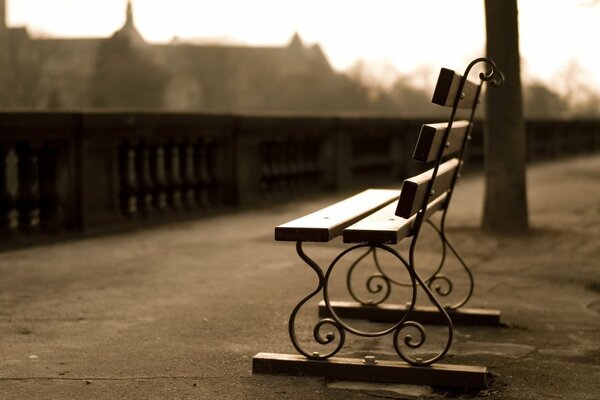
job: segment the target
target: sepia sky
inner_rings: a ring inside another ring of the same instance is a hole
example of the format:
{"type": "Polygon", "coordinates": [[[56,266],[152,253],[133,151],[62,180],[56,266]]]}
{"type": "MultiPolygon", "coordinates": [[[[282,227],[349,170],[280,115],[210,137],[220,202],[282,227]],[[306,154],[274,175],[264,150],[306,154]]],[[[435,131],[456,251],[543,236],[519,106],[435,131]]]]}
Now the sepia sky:
{"type": "MultiPolygon", "coordinates": [[[[441,65],[462,70],[467,60],[484,54],[485,33],[483,0],[368,0],[223,0],[213,1],[191,0],[133,0],[135,23],[143,37],[150,42],[167,42],[176,37],[214,43],[281,46],[289,41],[294,32],[298,32],[306,44],[319,43],[335,69],[345,70],[360,58],[373,67],[374,74],[382,79],[389,78],[391,68],[407,74],[422,68],[436,73],[441,65]]],[[[580,79],[590,80],[600,90],[600,53],[597,49],[600,32],[600,0],[519,0],[521,45],[525,80],[531,76],[556,84],[560,74],[575,63],[580,65],[580,79]]],[[[123,24],[127,0],[6,0],[9,26],[27,26],[35,36],[56,37],[107,37],[123,24]]]]}

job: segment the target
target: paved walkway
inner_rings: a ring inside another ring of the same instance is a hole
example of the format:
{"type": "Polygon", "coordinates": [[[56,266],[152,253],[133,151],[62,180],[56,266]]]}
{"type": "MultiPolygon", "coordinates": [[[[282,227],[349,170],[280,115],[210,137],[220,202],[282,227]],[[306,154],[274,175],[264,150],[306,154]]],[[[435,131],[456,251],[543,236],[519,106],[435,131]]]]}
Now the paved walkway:
{"type": "MultiPolygon", "coordinates": [[[[0,399],[357,399],[422,397],[445,398],[440,390],[389,385],[360,385],[309,378],[258,376],[251,375],[251,357],[258,352],[294,352],[287,336],[287,318],[295,303],[315,286],[313,273],[296,258],[293,243],[273,243],[272,227],[341,197],[333,196],[326,199],[293,203],[261,210],[237,213],[147,230],[0,253],[0,399]]],[[[506,328],[458,327],[447,362],[489,366],[498,376],[491,389],[475,394],[450,394],[461,397],[495,399],[599,399],[600,387],[600,155],[531,167],[528,177],[532,233],[528,236],[499,238],[482,234],[477,228],[481,208],[482,178],[468,175],[459,185],[448,220],[451,238],[474,270],[478,285],[471,306],[501,308],[506,328]]],[[[307,250],[323,261],[333,254],[331,246],[315,246],[307,250]]],[[[359,353],[370,343],[353,337],[349,352],[359,353]]]]}

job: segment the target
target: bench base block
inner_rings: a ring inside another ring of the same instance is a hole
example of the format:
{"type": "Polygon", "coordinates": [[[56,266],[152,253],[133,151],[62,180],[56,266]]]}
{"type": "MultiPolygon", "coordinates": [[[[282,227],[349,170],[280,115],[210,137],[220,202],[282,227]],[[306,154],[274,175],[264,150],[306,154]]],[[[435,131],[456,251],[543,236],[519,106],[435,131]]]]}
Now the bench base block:
{"type": "MultiPolygon", "coordinates": [[[[397,322],[406,312],[408,306],[398,305],[388,305],[366,306],[356,302],[332,301],[331,304],[336,314],[343,319],[363,319],[375,322],[397,322]]],[[[461,308],[457,310],[446,310],[455,325],[504,326],[500,321],[500,310],[488,309],[466,308],[461,308]]],[[[433,306],[415,306],[411,319],[419,322],[423,324],[443,324],[446,322],[442,318],[438,309],[433,306]]],[[[324,302],[322,300],[319,304],[319,317],[326,318],[331,316],[324,302]]]]}
{"type": "Polygon", "coordinates": [[[401,361],[379,360],[375,363],[366,364],[363,359],[332,357],[326,360],[310,360],[301,355],[296,355],[269,353],[259,353],[253,357],[252,370],[254,374],[286,375],[320,377],[337,380],[342,380],[422,385],[445,387],[456,387],[468,389],[486,389],[492,381],[492,375],[487,367],[441,364],[423,367],[413,366],[401,361]]]}

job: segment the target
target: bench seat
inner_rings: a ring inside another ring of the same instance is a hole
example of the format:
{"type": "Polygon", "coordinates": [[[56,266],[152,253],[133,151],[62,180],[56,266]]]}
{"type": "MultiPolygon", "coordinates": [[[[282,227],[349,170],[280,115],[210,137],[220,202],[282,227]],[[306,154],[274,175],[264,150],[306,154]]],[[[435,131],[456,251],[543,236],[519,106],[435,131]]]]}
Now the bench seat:
{"type": "MultiPolygon", "coordinates": [[[[391,204],[368,216],[356,223],[345,229],[343,233],[343,242],[348,243],[394,244],[396,244],[404,238],[412,235],[412,228],[416,218],[416,214],[407,219],[400,217],[394,215],[396,208],[396,204],[391,204]]],[[[448,195],[446,192],[428,204],[427,210],[425,214],[426,219],[445,207],[446,200],[448,195]]]]}
{"type": "Polygon", "coordinates": [[[376,189],[368,189],[351,197],[320,210],[300,218],[275,227],[275,241],[296,241],[327,242],[342,234],[344,229],[393,202],[397,201],[400,195],[400,190],[376,189]]]}

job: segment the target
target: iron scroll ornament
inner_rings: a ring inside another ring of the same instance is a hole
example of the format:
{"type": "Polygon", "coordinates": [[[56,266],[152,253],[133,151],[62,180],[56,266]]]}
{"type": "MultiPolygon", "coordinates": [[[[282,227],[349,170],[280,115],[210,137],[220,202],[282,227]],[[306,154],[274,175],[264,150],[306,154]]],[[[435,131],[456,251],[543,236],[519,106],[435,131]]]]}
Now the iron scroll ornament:
{"type": "Polygon", "coordinates": [[[391,334],[393,338],[393,347],[400,358],[412,365],[425,366],[433,364],[445,356],[451,346],[453,334],[453,327],[451,319],[425,283],[421,279],[408,262],[391,247],[384,245],[374,245],[374,247],[390,253],[401,261],[410,277],[412,289],[411,300],[405,313],[391,327],[378,331],[364,331],[357,329],[341,319],[336,313],[331,304],[328,287],[332,271],[342,258],[350,252],[372,246],[368,244],[359,244],[345,250],[334,259],[324,273],[320,266],[305,253],[302,247],[302,242],[297,242],[296,249],[299,256],[318,276],[318,287],[299,302],[291,313],[288,326],[290,338],[295,349],[301,354],[310,359],[317,360],[324,360],[333,356],[341,350],[344,345],[346,337],[346,332],[363,337],[379,337],[391,334]],[[427,337],[424,328],[419,322],[408,320],[415,307],[418,287],[425,291],[429,299],[439,311],[448,329],[448,335],[443,349],[428,359],[416,358],[409,355],[402,349],[403,345],[411,349],[417,349],[425,344],[427,337]],[[338,341],[332,350],[324,354],[316,351],[309,351],[304,348],[296,336],[296,318],[301,308],[311,299],[321,291],[331,318],[324,318],[317,322],[313,329],[313,340],[320,345],[327,345],[338,341]],[[403,331],[408,328],[412,328],[418,333],[416,337],[403,331]],[[323,334],[322,329],[328,325],[335,330],[323,334]]]}
{"type": "MultiPolygon", "coordinates": [[[[385,303],[391,295],[394,286],[403,287],[411,287],[412,283],[408,281],[401,281],[392,277],[387,271],[388,267],[384,267],[377,255],[377,246],[370,246],[368,250],[357,258],[351,265],[346,276],[346,287],[349,294],[356,302],[364,306],[376,306],[385,303]],[[369,257],[376,270],[364,282],[363,290],[376,297],[366,298],[355,290],[356,286],[354,276],[356,271],[367,264],[369,257]]],[[[454,255],[467,277],[465,295],[451,303],[444,304],[444,308],[448,310],[456,310],[465,305],[470,299],[474,291],[474,275],[464,260],[443,232],[432,222],[428,220],[427,222],[439,238],[441,245],[441,257],[435,268],[427,276],[422,279],[432,291],[441,297],[448,297],[454,292],[455,286],[450,276],[442,274],[448,255],[448,250],[454,255]]],[[[462,289],[466,285],[461,285],[462,289]]]]}

